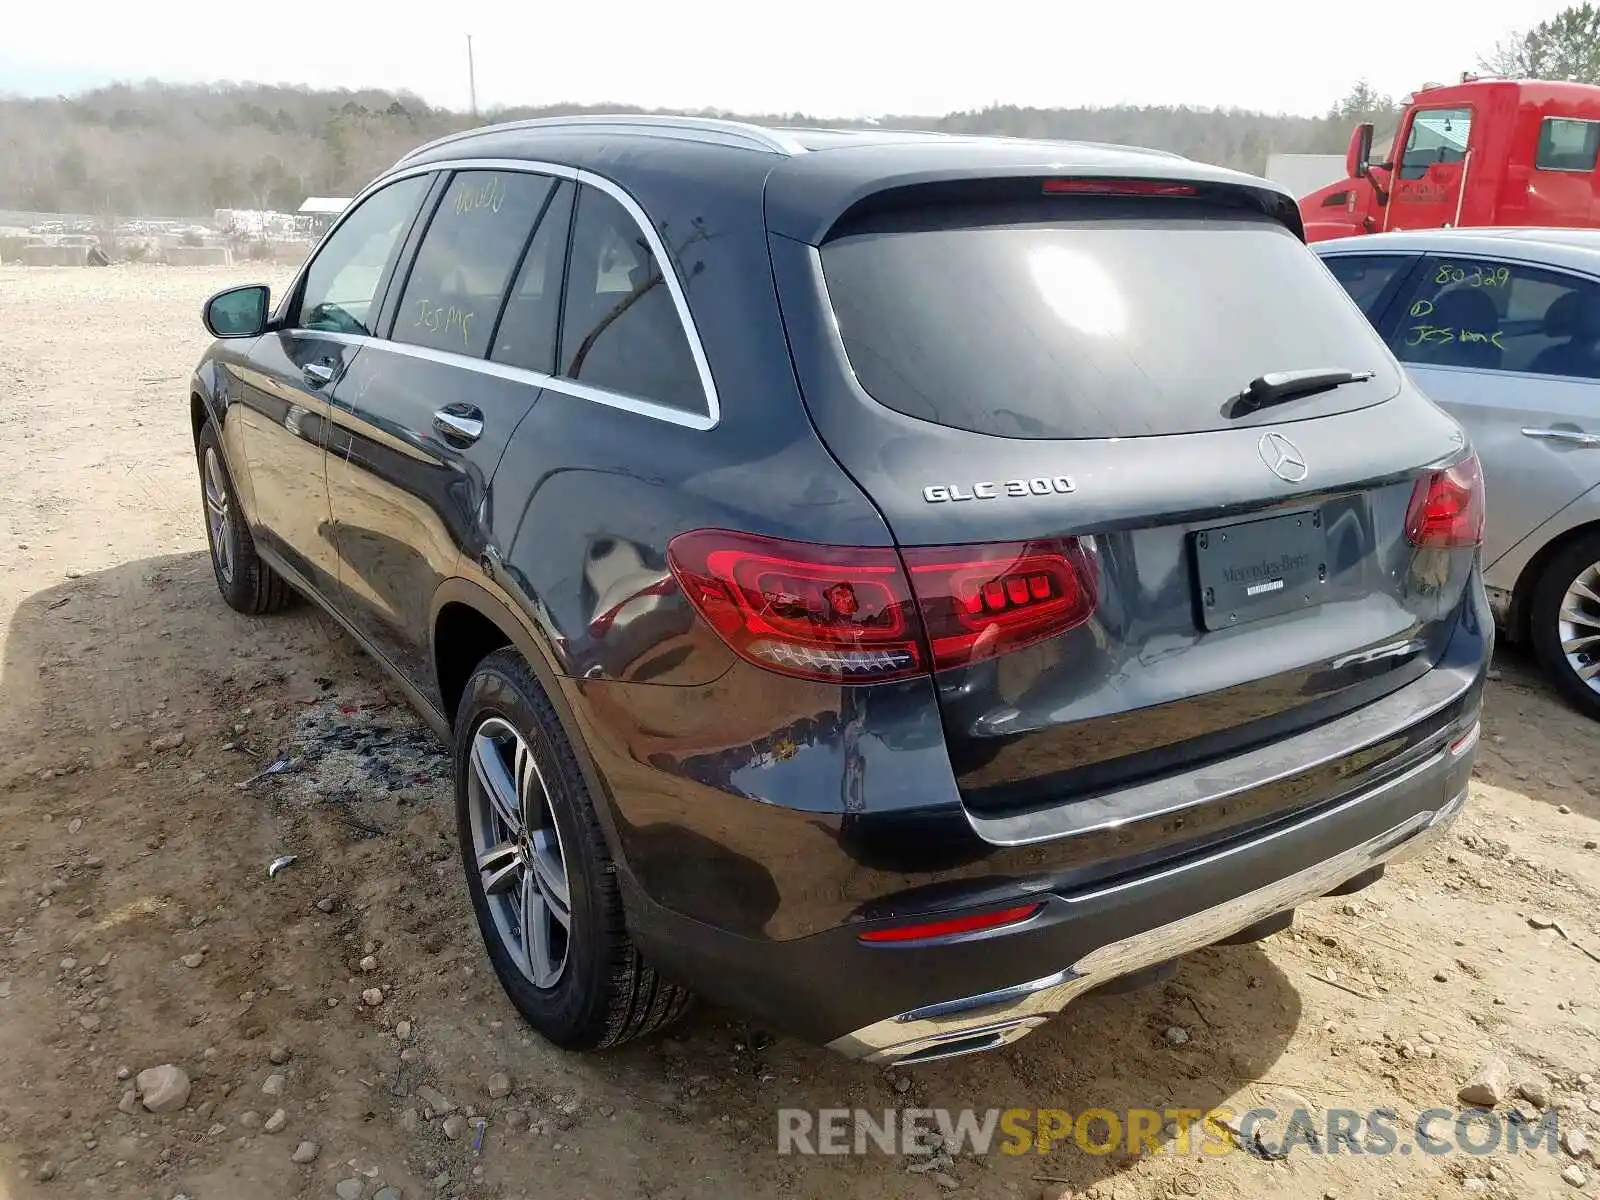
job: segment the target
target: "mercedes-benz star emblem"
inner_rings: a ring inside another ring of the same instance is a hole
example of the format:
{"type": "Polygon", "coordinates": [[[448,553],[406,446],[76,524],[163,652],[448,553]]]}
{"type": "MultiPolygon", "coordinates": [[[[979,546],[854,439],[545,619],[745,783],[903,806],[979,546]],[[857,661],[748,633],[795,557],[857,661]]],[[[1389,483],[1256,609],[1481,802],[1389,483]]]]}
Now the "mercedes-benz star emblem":
{"type": "Polygon", "coordinates": [[[1293,442],[1277,432],[1267,432],[1258,440],[1258,452],[1266,467],[1284,481],[1290,483],[1299,483],[1307,478],[1309,468],[1303,455],[1293,442]]]}

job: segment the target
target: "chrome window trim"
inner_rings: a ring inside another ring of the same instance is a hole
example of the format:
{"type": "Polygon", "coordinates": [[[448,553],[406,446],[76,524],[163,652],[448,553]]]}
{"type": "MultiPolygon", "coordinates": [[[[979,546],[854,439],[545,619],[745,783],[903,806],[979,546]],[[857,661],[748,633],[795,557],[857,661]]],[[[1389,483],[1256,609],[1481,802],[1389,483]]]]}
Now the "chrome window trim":
{"type": "Polygon", "coordinates": [[[544,389],[700,431],[712,428],[715,423],[702,414],[695,414],[565,378],[550,376],[540,372],[443,350],[371,336],[329,331],[292,329],[281,331],[292,336],[310,338],[400,355],[473,371],[496,378],[544,389]]]}
{"type": "Polygon", "coordinates": [[[410,165],[379,178],[362,190],[318,243],[297,272],[280,306],[296,295],[309,268],[327,242],[370,195],[395,182],[415,175],[461,170],[514,171],[548,176],[593,186],[618,202],[638,227],[662,269],[663,279],[671,296],[701,382],[706,408],[700,412],[678,409],[651,400],[536,371],[378,337],[292,328],[283,331],[354,345],[380,347],[403,354],[473,369],[488,375],[539,386],[599,404],[704,432],[720,423],[720,401],[699,333],[690,312],[674,260],[639,203],[621,185],[584,169],[527,159],[464,158],[410,165]]]}

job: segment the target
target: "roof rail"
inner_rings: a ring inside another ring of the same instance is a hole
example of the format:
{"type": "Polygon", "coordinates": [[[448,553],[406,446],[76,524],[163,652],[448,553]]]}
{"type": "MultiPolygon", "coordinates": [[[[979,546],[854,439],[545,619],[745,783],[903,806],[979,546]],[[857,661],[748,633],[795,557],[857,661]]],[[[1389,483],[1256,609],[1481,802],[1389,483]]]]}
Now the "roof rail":
{"type": "Polygon", "coordinates": [[[669,131],[699,135],[701,140],[791,155],[805,152],[806,146],[783,131],[731,120],[663,114],[576,114],[569,116],[535,118],[475,127],[435,139],[406,153],[395,165],[403,164],[432,149],[486,133],[513,130],[534,130],[579,127],[669,131]]]}

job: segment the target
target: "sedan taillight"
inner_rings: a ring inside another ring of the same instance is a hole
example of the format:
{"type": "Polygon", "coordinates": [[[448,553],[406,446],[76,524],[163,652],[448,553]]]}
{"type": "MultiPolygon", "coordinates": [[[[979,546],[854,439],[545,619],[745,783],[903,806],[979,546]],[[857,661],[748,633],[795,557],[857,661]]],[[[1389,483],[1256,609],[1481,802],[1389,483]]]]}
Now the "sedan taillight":
{"type": "Polygon", "coordinates": [[[1056,635],[1086,621],[1095,608],[1095,574],[1085,548],[1075,539],[962,547],[915,547],[899,552],[887,547],[842,547],[796,542],[722,530],[698,530],[675,537],[668,547],[668,564],[691,604],[733,650],[747,660],[783,674],[831,682],[880,682],[973,663],[1056,635]]]}

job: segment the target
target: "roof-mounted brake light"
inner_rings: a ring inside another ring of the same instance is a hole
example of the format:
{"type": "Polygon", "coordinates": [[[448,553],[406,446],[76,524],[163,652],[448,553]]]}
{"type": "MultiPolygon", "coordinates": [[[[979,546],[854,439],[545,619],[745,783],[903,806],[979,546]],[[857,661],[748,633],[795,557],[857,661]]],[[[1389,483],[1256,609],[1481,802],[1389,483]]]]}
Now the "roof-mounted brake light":
{"type": "Polygon", "coordinates": [[[1079,179],[1047,179],[1043,181],[1043,192],[1047,195],[1073,194],[1078,195],[1121,196],[1192,197],[1198,195],[1198,188],[1194,184],[1152,179],[1112,179],[1083,178],[1079,179]]]}

